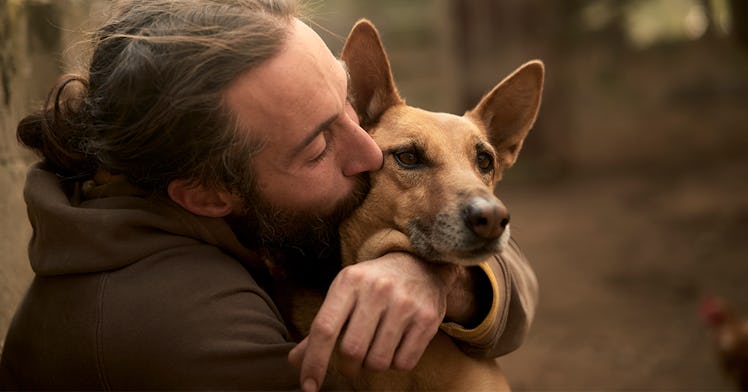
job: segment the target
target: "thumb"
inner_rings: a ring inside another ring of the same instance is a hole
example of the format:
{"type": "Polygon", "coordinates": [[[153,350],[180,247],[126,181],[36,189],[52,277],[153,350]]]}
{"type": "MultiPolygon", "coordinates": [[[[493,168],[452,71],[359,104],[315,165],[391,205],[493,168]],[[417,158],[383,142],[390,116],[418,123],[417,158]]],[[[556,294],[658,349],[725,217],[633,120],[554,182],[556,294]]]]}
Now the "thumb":
{"type": "Polygon", "coordinates": [[[308,337],[304,339],[291,350],[288,355],[288,360],[291,365],[295,367],[300,368],[308,345],[308,337]]]}

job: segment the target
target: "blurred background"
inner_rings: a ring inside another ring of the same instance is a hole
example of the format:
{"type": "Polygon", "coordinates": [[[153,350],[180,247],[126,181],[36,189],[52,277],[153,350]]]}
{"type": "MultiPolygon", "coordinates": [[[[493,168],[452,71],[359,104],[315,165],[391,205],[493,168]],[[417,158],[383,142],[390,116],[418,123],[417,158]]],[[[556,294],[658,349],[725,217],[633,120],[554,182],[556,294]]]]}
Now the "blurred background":
{"type": "MultiPolygon", "coordinates": [[[[514,390],[729,390],[737,387],[722,373],[712,336],[698,314],[702,298],[719,294],[739,313],[748,315],[748,2],[740,0],[327,0],[307,2],[312,24],[337,55],[352,24],[363,16],[377,24],[391,59],[397,84],[410,105],[461,114],[511,71],[529,59],[543,59],[547,71],[543,106],[518,162],[499,187],[499,193],[513,215],[513,233],[537,271],[541,297],[534,325],[525,345],[501,360],[514,390]]],[[[30,232],[21,195],[25,169],[35,159],[16,145],[15,124],[32,108],[41,102],[60,73],[85,69],[86,53],[85,35],[107,14],[108,0],[0,0],[0,230],[0,334],[4,334],[13,312],[31,277],[25,253],[30,232]]]]}

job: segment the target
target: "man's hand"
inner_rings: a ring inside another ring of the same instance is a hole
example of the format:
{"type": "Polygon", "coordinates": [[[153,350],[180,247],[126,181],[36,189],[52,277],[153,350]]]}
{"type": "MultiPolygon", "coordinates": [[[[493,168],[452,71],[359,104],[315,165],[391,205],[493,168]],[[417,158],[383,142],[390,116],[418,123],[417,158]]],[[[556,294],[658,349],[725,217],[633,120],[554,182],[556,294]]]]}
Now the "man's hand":
{"type": "Polygon", "coordinates": [[[423,262],[406,253],[390,253],[377,259],[354,264],[343,269],[332,283],[324,302],[312,324],[309,336],[289,353],[289,361],[301,369],[301,384],[304,391],[317,391],[325,378],[329,360],[338,342],[341,371],[348,376],[353,376],[363,367],[378,370],[393,369],[408,370],[413,368],[436,333],[445,315],[448,295],[461,270],[456,266],[423,262]]]}

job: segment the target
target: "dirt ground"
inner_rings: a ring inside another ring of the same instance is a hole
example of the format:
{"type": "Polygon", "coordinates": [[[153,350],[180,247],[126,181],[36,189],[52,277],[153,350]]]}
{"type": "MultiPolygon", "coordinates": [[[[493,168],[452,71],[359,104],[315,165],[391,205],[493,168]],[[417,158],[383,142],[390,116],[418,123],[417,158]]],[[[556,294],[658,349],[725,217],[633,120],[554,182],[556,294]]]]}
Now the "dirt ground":
{"type": "Polygon", "coordinates": [[[512,213],[513,233],[535,267],[540,283],[540,301],[535,322],[525,345],[501,361],[515,390],[730,390],[735,388],[720,373],[709,338],[698,316],[698,305],[705,295],[718,294],[728,299],[744,313],[748,313],[748,181],[748,159],[734,159],[700,167],[683,167],[679,169],[573,177],[560,180],[535,181],[509,176],[499,191],[512,213]]]}

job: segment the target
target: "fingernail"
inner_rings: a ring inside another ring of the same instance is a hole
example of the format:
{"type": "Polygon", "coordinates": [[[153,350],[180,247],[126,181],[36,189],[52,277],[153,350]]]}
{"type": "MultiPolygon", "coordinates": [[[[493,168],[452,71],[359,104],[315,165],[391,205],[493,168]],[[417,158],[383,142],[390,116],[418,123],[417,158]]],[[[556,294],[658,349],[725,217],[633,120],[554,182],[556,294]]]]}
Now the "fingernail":
{"type": "Polygon", "coordinates": [[[317,390],[317,385],[315,381],[311,378],[307,378],[304,382],[302,388],[304,392],[316,392],[317,390]]]}

